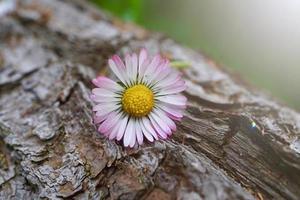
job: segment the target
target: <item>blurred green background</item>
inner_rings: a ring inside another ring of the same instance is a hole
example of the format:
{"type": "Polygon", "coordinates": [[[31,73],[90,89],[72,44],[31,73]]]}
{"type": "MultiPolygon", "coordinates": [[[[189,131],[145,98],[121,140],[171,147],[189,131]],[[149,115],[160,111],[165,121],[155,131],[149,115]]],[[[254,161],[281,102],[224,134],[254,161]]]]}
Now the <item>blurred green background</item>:
{"type": "Polygon", "coordinates": [[[300,110],[300,37],[300,1],[296,0],[250,0],[241,2],[240,0],[151,0],[90,0],[94,3],[118,16],[124,20],[134,22],[146,28],[156,31],[163,32],[178,41],[188,46],[201,51],[221,64],[226,66],[237,72],[254,85],[266,91],[277,97],[290,106],[300,110]]]}

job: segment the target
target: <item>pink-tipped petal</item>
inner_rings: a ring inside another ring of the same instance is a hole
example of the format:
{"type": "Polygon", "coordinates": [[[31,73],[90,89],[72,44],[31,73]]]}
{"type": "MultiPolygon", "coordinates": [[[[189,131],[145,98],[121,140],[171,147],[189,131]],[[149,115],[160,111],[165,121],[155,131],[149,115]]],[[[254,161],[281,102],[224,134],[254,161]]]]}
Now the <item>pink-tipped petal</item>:
{"type": "Polygon", "coordinates": [[[171,116],[177,118],[175,119],[179,119],[183,117],[183,109],[179,107],[165,104],[161,103],[157,105],[159,106],[158,107],[165,111],[168,115],[169,117],[171,116]]]}
{"type": "Polygon", "coordinates": [[[98,124],[102,122],[105,118],[104,118],[94,115],[93,118],[93,122],[94,124],[98,124]]]}
{"type": "Polygon", "coordinates": [[[173,131],[176,131],[176,125],[165,113],[165,112],[158,108],[157,107],[154,111],[154,113],[158,116],[159,116],[160,119],[166,123],[169,128],[173,131]]]}
{"type": "Polygon", "coordinates": [[[146,137],[148,141],[153,142],[154,140],[152,134],[145,128],[143,123],[142,120],[139,120],[139,124],[141,128],[142,132],[142,134],[146,137]]]}
{"type": "Polygon", "coordinates": [[[107,137],[107,133],[104,133],[100,131],[100,127],[98,127],[97,131],[98,129],[98,134],[99,132],[102,136],[103,135],[107,137]]]}
{"type": "Polygon", "coordinates": [[[102,121],[104,121],[111,113],[116,111],[116,109],[114,108],[110,108],[108,109],[104,109],[103,111],[101,110],[100,112],[100,110],[95,113],[97,114],[95,114],[98,119],[102,121]]]}
{"type": "Polygon", "coordinates": [[[141,79],[145,79],[145,72],[147,69],[151,61],[148,59],[146,59],[141,66],[141,69],[139,71],[139,77],[140,81],[141,79]]]}
{"type": "Polygon", "coordinates": [[[151,114],[150,112],[149,118],[150,118],[152,122],[153,119],[163,131],[169,135],[172,132],[171,129],[163,119],[154,112],[152,112],[151,114]]]}
{"type": "Polygon", "coordinates": [[[105,133],[111,128],[116,125],[116,124],[118,121],[120,117],[120,114],[115,113],[117,112],[112,112],[102,124],[100,124],[99,129],[99,131],[105,133]]]}
{"type": "Polygon", "coordinates": [[[146,130],[157,140],[158,140],[158,136],[157,136],[156,132],[151,124],[150,120],[148,118],[144,117],[143,119],[142,117],[142,122],[146,130]]]}
{"type": "Polygon", "coordinates": [[[157,78],[160,76],[162,76],[162,73],[166,67],[168,62],[167,60],[161,60],[160,64],[157,67],[157,68],[153,74],[149,77],[148,82],[149,83],[153,85],[154,85],[154,82],[155,84],[157,78]]]}
{"type": "Polygon", "coordinates": [[[158,76],[156,80],[152,81],[155,82],[155,85],[159,83],[160,83],[160,81],[165,79],[172,71],[170,67],[169,66],[165,66],[167,67],[163,67],[165,68],[161,71],[160,76],[158,76]]]}
{"type": "Polygon", "coordinates": [[[92,94],[90,97],[92,101],[96,102],[97,103],[107,103],[114,102],[118,102],[120,101],[120,97],[113,97],[99,96],[92,94]]]}
{"type": "Polygon", "coordinates": [[[168,114],[169,117],[173,120],[177,121],[181,121],[182,119],[182,117],[176,117],[172,115],[170,115],[168,114]]]}
{"type": "Polygon", "coordinates": [[[157,101],[158,100],[165,103],[178,106],[184,106],[186,105],[186,101],[187,101],[186,97],[182,95],[177,94],[175,95],[171,95],[161,96],[157,97],[157,101]]]}
{"type": "Polygon", "coordinates": [[[125,66],[121,58],[117,55],[113,55],[112,58],[112,59],[116,64],[119,68],[125,70],[125,66]]]}
{"type": "Polygon", "coordinates": [[[165,88],[163,88],[163,90],[159,92],[158,91],[158,95],[166,95],[179,93],[183,91],[188,87],[186,86],[184,81],[181,81],[165,88]]]}
{"type": "Polygon", "coordinates": [[[114,81],[108,78],[103,76],[100,76],[92,80],[93,84],[98,87],[101,88],[108,89],[106,90],[118,91],[124,89],[121,86],[114,81]]]}
{"type": "Polygon", "coordinates": [[[109,65],[111,69],[113,72],[121,82],[125,85],[127,85],[125,71],[125,67],[121,67],[123,66],[119,64],[116,63],[118,63],[118,59],[115,58],[119,58],[118,56],[116,57],[111,58],[113,59],[109,59],[109,65]]]}
{"type": "Polygon", "coordinates": [[[158,135],[159,137],[159,138],[163,139],[167,139],[168,135],[168,134],[163,131],[156,123],[155,121],[150,120],[152,124],[154,129],[158,135]]]}
{"type": "Polygon", "coordinates": [[[145,61],[147,58],[148,57],[146,49],[142,48],[139,54],[138,65],[139,72],[142,72],[142,66],[145,61]]]}
{"type": "Polygon", "coordinates": [[[125,57],[125,63],[127,76],[131,82],[133,79],[133,67],[131,57],[129,54],[126,54],[125,57]]]}
{"type": "Polygon", "coordinates": [[[168,133],[163,130],[159,125],[154,118],[149,116],[150,120],[151,123],[154,129],[162,139],[166,139],[168,135],[168,133]]]}
{"type": "Polygon", "coordinates": [[[158,65],[159,65],[161,61],[161,57],[158,53],[151,61],[149,65],[148,64],[146,71],[145,69],[144,78],[146,78],[146,80],[148,80],[150,76],[154,73],[158,65]]]}
{"type": "Polygon", "coordinates": [[[160,81],[156,84],[158,88],[159,87],[162,88],[167,87],[171,85],[176,84],[177,82],[181,80],[181,76],[178,74],[172,73],[169,75],[164,79],[160,81]]]}
{"type": "Polygon", "coordinates": [[[103,104],[98,104],[94,106],[93,107],[93,111],[95,111],[97,116],[101,116],[106,114],[115,110],[117,110],[118,106],[117,107],[116,103],[101,103],[103,104]]]}
{"type": "Polygon", "coordinates": [[[132,66],[132,74],[133,80],[136,80],[137,79],[138,67],[138,59],[136,54],[135,53],[131,56],[132,66]]]}
{"type": "Polygon", "coordinates": [[[106,97],[117,97],[119,96],[115,93],[111,91],[101,88],[94,88],[93,90],[92,88],[92,93],[97,96],[106,97]]]}
{"type": "Polygon", "coordinates": [[[109,134],[108,136],[110,141],[111,140],[112,140],[116,138],[117,134],[121,124],[119,121],[118,123],[115,123],[117,124],[113,127],[112,128],[112,129],[109,134]]]}

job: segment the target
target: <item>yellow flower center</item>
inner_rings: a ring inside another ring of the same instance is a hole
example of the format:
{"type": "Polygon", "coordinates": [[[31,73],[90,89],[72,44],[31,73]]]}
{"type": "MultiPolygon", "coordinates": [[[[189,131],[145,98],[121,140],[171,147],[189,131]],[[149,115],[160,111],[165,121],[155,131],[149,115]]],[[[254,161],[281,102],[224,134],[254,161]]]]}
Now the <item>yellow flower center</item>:
{"type": "Polygon", "coordinates": [[[151,111],[154,105],[154,97],[153,93],[150,89],[143,85],[142,84],[138,84],[125,90],[125,91],[122,98],[122,105],[125,112],[126,112],[130,115],[136,117],[142,117],[148,115],[151,111]]]}

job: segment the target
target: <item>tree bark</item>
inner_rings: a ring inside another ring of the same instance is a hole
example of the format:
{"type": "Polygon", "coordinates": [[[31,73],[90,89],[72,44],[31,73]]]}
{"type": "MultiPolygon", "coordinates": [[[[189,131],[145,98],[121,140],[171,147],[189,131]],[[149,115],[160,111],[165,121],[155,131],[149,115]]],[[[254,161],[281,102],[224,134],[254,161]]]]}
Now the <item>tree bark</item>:
{"type": "Polygon", "coordinates": [[[244,82],[201,54],[185,47],[158,33],[153,33],[131,24],[121,22],[94,8],[83,1],[28,0],[20,2],[14,12],[0,19],[0,199],[156,199],[288,199],[295,200],[300,199],[300,115],[244,82]],[[126,149],[114,141],[110,141],[99,135],[91,121],[92,105],[89,96],[92,87],[90,80],[100,74],[111,75],[107,67],[107,59],[114,54],[124,55],[126,52],[137,51],[144,46],[153,54],[159,52],[170,59],[190,62],[191,66],[181,70],[189,88],[184,92],[188,99],[188,107],[181,122],[177,123],[178,129],[170,140],[147,143],[136,149],[126,149]]]}

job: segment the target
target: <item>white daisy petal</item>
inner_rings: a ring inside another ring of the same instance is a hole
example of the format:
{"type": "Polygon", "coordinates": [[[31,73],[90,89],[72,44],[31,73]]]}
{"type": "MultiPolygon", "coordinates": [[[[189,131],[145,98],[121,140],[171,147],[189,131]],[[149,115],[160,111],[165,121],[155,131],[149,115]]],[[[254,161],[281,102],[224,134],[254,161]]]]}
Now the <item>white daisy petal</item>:
{"type": "Polygon", "coordinates": [[[118,121],[121,115],[120,112],[118,115],[116,112],[112,112],[103,123],[101,123],[99,127],[99,131],[105,133],[117,123],[118,123],[118,121]]]}
{"type": "Polygon", "coordinates": [[[125,57],[125,62],[127,77],[128,77],[130,82],[132,82],[134,78],[133,75],[133,68],[131,56],[128,54],[126,54],[125,57]]]}
{"type": "Polygon", "coordinates": [[[120,120],[120,124],[117,134],[116,138],[119,142],[121,140],[124,135],[127,125],[128,121],[128,115],[127,115],[120,120]]]}
{"type": "Polygon", "coordinates": [[[150,60],[148,59],[146,59],[143,63],[141,67],[141,70],[139,72],[139,79],[137,80],[144,82],[144,81],[146,78],[145,71],[146,71],[149,64],[150,64],[150,60]]]}
{"type": "Polygon", "coordinates": [[[161,120],[164,121],[171,130],[176,131],[176,125],[165,113],[165,112],[158,108],[156,108],[153,112],[159,117],[160,117],[161,120]]]}
{"type": "Polygon", "coordinates": [[[142,65],[147,58],[148,56],[147,52],[144,48],[142,49],[141,50],[139,54],[139,59],[138,60],[139,66],[138,70],[139,68],[139,71],[143,70],[141,69],[142,65]]]}
{"type": "Polygon", "coordinates": [[[151,61],[149,65],[148,64],[146,71],[145,69],[144,77],[144,81],[145,79],[148,84],[148,80],[152,77],[151,76],[155,71],[161,60],[161,59],[160,55],[156,55],[151,61]]]}
{"type": "Polygon", "coordinates": [[[147,117],[143,117],[142,120],[143,125],[146,131],[147,130],[157,141],[158,137],[155,131],[152,126],[150,121],[147,117]]]}
{"type": "Polygon", "coordinates": [[[101,104],[98,104],[94,106],[93,107],[93,111],[96,111],[96,116],[102,116],[107,114],[118,109],[118,106],[114,103],[105,103],[101,104]]]}
{"type": "Polygon", "coordinates": [[[104,121],[111,113],[117,111],[113,109],[112,110],[104,111],[106,112],[101,112],[97,111],[96,114],[96,118],[97,116],[98,121],[104,121]]]}
{"type": "Polygon", "coordinates": [[[186,86],[184,81],[179,81],[181,82],[172,85],[163,89],[164,90],[159,91],[157,95],[163,95],[174,94],[179,93],[185,90],[187,86],[186,86]]]}
{"type": "Polygon", "coordinates": [[[137,55],[135,54],[134,53],[131,57],[128,53],[125,58],[126,68],[128,78],[129,77],[131,85],[132,84],[137,82],[137,72],[138,64],[137,55]]]}
{"type": "Polygon", "coordinates": [[[136,54],[134,53],[131,58],[132,64],[132,72],[133,80],[135,83],[137,79],[138,65],[138,59],[136,54]]]}
{"type": "Polygon", "coordinates": [[[97,96],[106,97],[118,97],[119,95],[111,91],[101,88],[94,88],[93,90],[92,88],[92,93],[97,96]]]}
{"type": "Polygon", "coordinates": [[[155,118],[150,118],[150,121],[153,127],[153,128],[156,132],[161,138],[166,139],[168,135],[167,133],[163,131],[154,119],[155,118]]]}
{"type": "Polygon", "coordinates": [[[140,52],[139,57],[139,75],[141,78],[144,74],[146,70],[148,65],[149,65],[150,61],[149,62],[147,51],[144,49],[143,48],[140,52]]]}
{"type": "Polygon", "coordinates": [[[181,76],[179,74],[175,74],[173,73],[169,75],[164,79],[158,82],[157,82],[156,86],[162,88],[172,85],[177,83],[177,81],[181,80],[181,76]]]}
{"type": "Polygon", "coordinates": [[[93,118],[93,120],[94,124],[98,124],[102,122],[105,118],[94,115],[93,118]]]}
{"type": "Polygon", "coordinates": [[[157,68],[153,74],[149,77],[148,82],[152,85],[154,85],[156,81],[157,77],[161,76],[163,74],[161,74],[166,67],[168,62],[169,61],[163,60],[161,60],[160,64],[158,64],[157,68]]]}
{"type": "Polygon", "coordinates": [[[90,97],[92,100],[98,103],[103,103],[108,102],[106,103],[113,102],[119,102],[121,98],[122,97],[114,97],[100,96],[92,94],[90,97]]]}
{"type": "Polygon", "coordinates": [[[178,118],[182,118],[183,116],[183,109],[177,106],[174,106],[162,103],[158,103],[158,105],[157,106],[163,110],[168,114],[169,117],[170,115],[175,117],[178,118]]]}
{"type": "Polygon", "coordinates": [[[112,113],[112,112],[116,112],[115,111],[111,111],[111,112],[108,112],[104,114],[102,114],[98,116],[96,114],[96,116],[98,120],[99,121],[104,122],[106,119],[107,121],[107,119],[112,113]]]}
{"type": "Polygon", "coordinates": [[[170,128],[164,120],[154,112],[152,112],[149,116],[152,122],[154,120],[163,131],[168,134],[171,133],[171,129],[170,128]]]}
{"type": "Polygon", "coordinates": [[[160,82],[160,81],[165,79],[170,73],[171,72],[172,72],[171,68],[170,67],[166,67],[161,71],[160,76],[159,76],[153,81],[155,85],[160,82]]]}
{"type": "Polygon", "coordinates": [[[122,64],[125,65],[120,63],[119,62],[117,57],[113,57],[112,59],[109,59],[109,65],[111,69],[120,81],[125,85],[127,85],[125,71],[125,67],[122,66],[122,64]],[[120,64],[117,64],[115,63],[119,63],[120,64]]]}
{"type": "Polygon", "coordinates": [[[134,120],[133,126],[133,130],[131,139],[129,145],[131,148],[135,146],[136,142],[136,141],[137,135],[136,137],[137,133],[137,127],[138,127],[136,122],[138,121],[134,120]]]}
{"type": "Polygon", "coordinates": [[[142,129],[140,125],[139,120],[137,120],[136,123],[136,136],[138,144],[141,145],[143,142],[143,136],[142,129]]]}
{"type": "Polygon", "coordinates": [[[121,125],[121,123],[119,122],[117,123],[116,123],[114,127],[113,126],[109,133],[108,138],[109,136],[109,140],[112,140],[116,138],[118,131],[121,125]]]}
{"type": "Polygon", "coordinates": [[[108,78],[103,76],[101,76],[97,77],[98,78],[92,80],[93,84],[100,88],[101,88],[111,91],[121,91],[123,89],[119,84],[112,80],[108,78]]]}
{"type": "Polygon", "coordinates": [[[134,135],[134,121],[132,118],[128,120],[128,122],[125,132],[123,140],[124,146],[127,147],[129,146],[131,142],[134,135]]]}
{"type": "Polygon", "coordinates": [[[158,100],[164,102],[168,104],[181,106],[185,106],[186,104],[187,99],[183,95],[179,95],[175,94],[177,95],[173,95],[161,96],[155,98],[158,100]]]}
{"type": "Polygon", "coordinates": [[[141,128],[143,135],[146,137],[148,141],[153,142],[154,140],[152,134],[145,128],[142,120],[139,120],[139,124],[141,128]]]}

